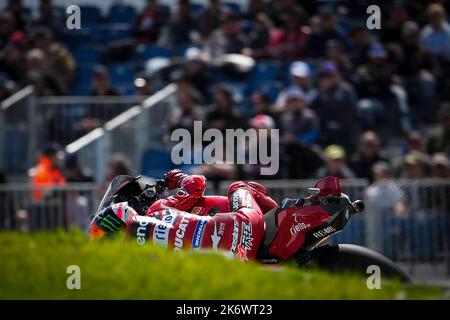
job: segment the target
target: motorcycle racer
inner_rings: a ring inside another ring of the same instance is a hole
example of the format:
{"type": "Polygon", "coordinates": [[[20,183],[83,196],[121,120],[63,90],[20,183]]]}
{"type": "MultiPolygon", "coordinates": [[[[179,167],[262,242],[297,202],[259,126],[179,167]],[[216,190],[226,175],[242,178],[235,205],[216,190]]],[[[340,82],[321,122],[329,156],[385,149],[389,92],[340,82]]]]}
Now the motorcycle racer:
{"type": "MultiPolygon", "coordinates": [[[[229,202],[227,197],[219,196],[204,196],[206,185],[206,178],[201,175],[188,175],[177,168],[168,172],[165,176],[165,185],[169,190],[180,189],[177,193],[167,198],[158,200],[152,204],[148,210],[149,213],[162,209],[172,208],[204,216],[208,215],[212,216],[217,213],[222,212],[230,212],[229,202]]],[[[278,205],[273,199],[269,197],[267,189],[263,186],[255,182],[247,182],[252,189],[259,191],[254,193],[257,202],[264,213],[278,205]]]]}
{"type": "Polygon", "coordinates": [[[141,216],[125,202],[115,204],[99,212],[91,223],[90,234],[91,238],[96,239],[99,229],[111,237],[121,229],[125,229],[126,238],[136,241],[140,246],[149,242],[171,248],[176,251],[183,249],[209,249],[226,251],[236,256],[239,260],[244,262],[254,258],[263,239],[265,230],[263,212],[257,200],[266,206],[271,201],[264,201],[268,196],[251,185],[241,181],[231,184],[227,192],[231,212],[225,213],[218,213],[213,216],[204,216],[188,213],[177,208],[189,208],[203,193],[201,181],[198,177],[187,176],[180,172],[171,172],[166,178],[170,187],[182,186],[185,190],[167,201],[155,202],[145,216],[141,216]],[[187,196],[183,193],[188,191],[194,191],[187,196]],[[195,200],[184,200],[191,197],[195,200]],[[198,187],[191,190],[192,185],[198,187]],[[171,203],[172,207],[166,205],[171,203]]]}

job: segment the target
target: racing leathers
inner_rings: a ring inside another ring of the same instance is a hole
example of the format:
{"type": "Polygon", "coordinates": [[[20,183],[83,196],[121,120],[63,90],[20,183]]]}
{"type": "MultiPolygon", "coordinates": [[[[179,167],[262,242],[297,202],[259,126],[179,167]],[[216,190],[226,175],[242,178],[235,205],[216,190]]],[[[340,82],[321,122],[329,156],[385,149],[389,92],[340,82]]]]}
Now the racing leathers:
{"type": "MultiPolygon", "coordinates": [[[[126,202],[115,204],[99,213],[91,225],[90,237],[95,238],[96,229],[115,232],[125,225],[126,237],[140,245],[144,245],[150,242],[166,247],[172,248],[176,251],[183,249],[199,250],[204,249],[225,251],[236,256],[238,260],[245,262],[255,257],[264,236],[264,220],[263,213],[257,200],[266,205],[261,199],[267,198],[262,191],[244,182],[236,182],[230,185],[227,193],[231,212],[225,213],[218,213],[213,216],[203,216],[186,212],[183,208],[189,209],[192,200],[183,200],[191,195],[200,196],[201,192],[195,193],[200,190],[196,188],[194,193],[188,193],[190,186],[189,182],[185,184],[180,180],[182,190],[174,198],[161,201],[152,205],[145,216],[139,216],[126,202]],[[171,204],[170,208],[167,204],[171,204]]],[[[192,181],[197,182],[202,180],[191,176],[192,181]]]]}

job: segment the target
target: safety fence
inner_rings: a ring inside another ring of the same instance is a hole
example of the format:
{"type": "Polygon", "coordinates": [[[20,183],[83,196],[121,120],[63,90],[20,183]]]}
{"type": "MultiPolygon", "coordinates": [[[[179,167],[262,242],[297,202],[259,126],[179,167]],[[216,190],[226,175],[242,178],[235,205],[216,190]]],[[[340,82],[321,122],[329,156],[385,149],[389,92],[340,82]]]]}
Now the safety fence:
{"type": "Polygon", "coordinates": [[[39,151],[47,142],[55,142],[64,146],[74,141],[95,129],[102,126],[108,121],[135,105],[139,104],[148,97],[142,96],[56,96],[35,97],[33,86],[27,86],[7,99],[1,102],[0,113],[0,166],[9,173],[23,173],[33,166],[39,151]]]}
{"type": "Polygon", "coordinates": [[[103,126],[93,130],[66,146],[65,150],[67,154],[76,154],[80,166],[91,169],[94,174],[95,181],[98,183],[104,180],[105,176],[106,165],[112,155],[120,153],[128,158],[137,175],[142,165],[142,160],[145,149],[161,147],[164,140],[165,128],[162,124],[175,106],[175,95],[177,88],[176,84],[171,84],[146,99],[139,104],[132,107],[106,122],[103,126]]]}
{"type": "MultiPolygon", "coordinates": [[[[397,180],[369,185],[366,180],[352,179],[341,181],[342,188],[353,200],[362,199],[366,202],[366,213],[353,216],[343,231],[330,238],[333,243],[350,243],[362,245],[383,253],[390,258],[407,266],[413,274],[416,267],[426,265],[430,268],[427,272],[433,276],[450,277],[450,202],[450,181],[442,179],[397,180]]],[[[29,184],[10,184],[0,186],[0,229],[8,229],[28,231],[45,230],[60,228],[69,229],[72,225],[86,230],[90,219],[97,207],[105,188],[96,184],[71,184],[61,187],[37,189],[29,184]]],[[[313,186],[316,181],[308,180],[276,180],[272,181],[260,181],[267,187],[275,200],[280,201],[287,197],[296,198],[306,194],[307,188],[313,186]]],[[[208,194],[224,194],[231,181],[223,181],[216,191],[209,187],[208,194]]]]}

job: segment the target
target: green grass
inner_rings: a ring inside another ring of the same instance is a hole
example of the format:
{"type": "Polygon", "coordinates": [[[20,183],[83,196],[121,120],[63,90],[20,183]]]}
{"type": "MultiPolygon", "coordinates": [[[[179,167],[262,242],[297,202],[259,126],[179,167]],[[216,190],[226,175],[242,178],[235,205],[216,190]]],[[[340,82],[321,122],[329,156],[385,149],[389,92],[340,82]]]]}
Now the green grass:
{"type": "Polygon", "coordinates": [[[383,281],[381,290],[369,290],[366,286],[366,279],[353,275],[333,275],[315,270],[300,270],[292,266],[272,269],[253,263],[243,264],[218,254],[211,254],[188,252],[174,253],[161,248],[150,246],[140,247],[132,243],[124,243],[117,241],[90,242],[80,233],[69,234],[59,232],[32,234],[0,233],[0,299],[400,299],[433,299],[442,297],[442,290],[421,286],[403,286],[396,282],[383,281]],[[66,270],[69,265],[78,265],[81,269],[81,290],[68,290],[66,286],[67,275],[66,270]]]}

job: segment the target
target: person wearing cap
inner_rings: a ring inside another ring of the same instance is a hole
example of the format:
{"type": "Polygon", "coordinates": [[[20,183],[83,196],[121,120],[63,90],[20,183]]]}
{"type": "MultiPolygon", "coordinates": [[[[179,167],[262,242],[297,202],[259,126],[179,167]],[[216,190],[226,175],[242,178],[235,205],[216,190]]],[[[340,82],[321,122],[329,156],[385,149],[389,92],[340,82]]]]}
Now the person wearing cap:
{"type": "Polygon", "coordinates": [[[337,177],[341,179],[356,178],[353,172],[346,164],[346,151],[342,146],[333,144],[326,147],[324,151],[325,165],[317,170],[313,177],[319,179],[329,176],[337,177]]]}
{"type": "Polygon", "coordinates": [[[319,68],[319,91],[317,96],[309,107],[315,111],[320,121],[320,141],[322,145],[337,144],[341,145],[351,152],[355,148],[357,134],[359,130],[356,103],[356,96],[353,87],[342,79],[335,63],[331,61],[324,61],[319,68]]]}
{"type": "Polygon", "coordinates": [[[432,156],[431,163],[431,169],[432,177],[439,178],[443,178],[447,179],[450,178],[450,162],[447,155],[444,153],[437,153],[432,156]]]}
{"type": "Polygon", "coordinates": [[[308,102],[302,90],[292,87],[287,92],[286,97],[287,101],[286,106],[286,110],[281,114],[280,119],[281,132],[283,141],[288,142],[294,141],[299,143],[308,144],[313,144],[318,140],[319,132],[319,121],[314,111],[308,108],[308,102]]]}
{"type": "Polygon", "coordinates": [[[31,171],[32,182],[33,186],[37,187],[33,192],[33,199],[36,201],[41,201],[45,193],[45,188],[56,186],[61,186],[66,184],[66,180],[64,177],[60,168],[61,152],[62,152],[58,144],[50,143],[43,148],[40,156],[38,160],[37,164],[31,171]]]}
{"type": "Polygon", "coordinates": [[[420,37],[421,46],[435,56],[448,62],[450,61],[450,24],[446,21],[447,15],[445,9],[441,4],[435,3],[429,5],[426,12],[429,24],[424,27],[421,32],[420,37]]]}
{"type": "Polygon", "coordinates": [[[314,99],[316,92],[311,86],[310,80],[311,76],[311,71],[310,66],[305,62],[300,60],[294,62],[290,65],[289,72],[291,78],[292,84],[287,88],[283,90],[279,93],[277,98],[275,102],[276,109],[280,111],[284,110],[286,106],[287,100],[287,93],[292,89],[297,89],[301,90],[305,93],[305,97],[309,104],[314,99]]]}
{"type": "Polygon", "coordinates": [[[444,103],[441,107],[438,114],[439,120],[439,125],[431,129],[427,134],[426,142],[425,143],[426,147],[426,151],[429,155],[439,152],[444,152],[448,155],[450,155],[450,103],[444,103]]]}

